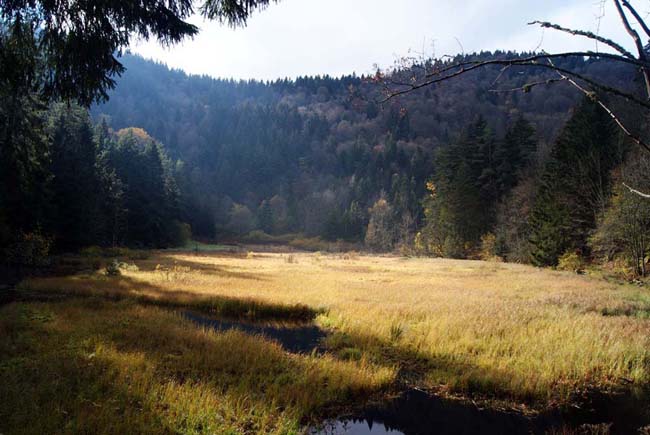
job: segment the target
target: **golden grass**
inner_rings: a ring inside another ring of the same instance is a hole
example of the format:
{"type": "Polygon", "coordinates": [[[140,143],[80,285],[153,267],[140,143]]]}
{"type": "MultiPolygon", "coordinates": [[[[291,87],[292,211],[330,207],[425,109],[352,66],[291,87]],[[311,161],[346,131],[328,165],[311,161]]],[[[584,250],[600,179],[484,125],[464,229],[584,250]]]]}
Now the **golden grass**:
{"type": "Polygon", "coordinates": [[[205,433],[268,433],[287,434],[298,433],[304,420],[326,406],[361,397],[382,389],[394,379],[394,370],[374,366],[363,360],[355,363],[340,361],[328,356],[296,355],[288,354],[278,345],[256,337],[233,331],[217,333],[196,328],[179,316],[159,308],[141,306],[130,301],[110,302],[93,299],[77,300],[63,304],[19,303],[0,308],[0,431],[7,433],[95,433],[99,434],[148,433],[192,434],[205,433]]]}
{"type": "MultiPolygon", "coordinates": [[[[146,260],[136,261],[139,270],[125,270],[122,277],[110,278],[98,274],[36,279],[24,283],[22,288],[39,292],[58,292],[129,298],[151,302],[202,307],[226,315],[253,305],[266,318],[299,311],[318,316],[315,321],[330,331],[330,357],[306,359],[321,374],[328,370],[347,371],[338,387],[313,404],[308,398],[314,393],[302,375],[288,370],[287,376],[297,376],[287,394],[278,390],[254,405],[265,409],[273,427],[284,428],[285,417],[290,426],[316,410],[342,398],[336,396],[354,382],[356,390],[375,390],[387,382],[396,382],[394,367],[399,367],[399,380],[425,388],[509,401],[541,404],[566,403],[575,395],[593,388],[606,391],[624,385],[648,386],[650,379],[650,298],[647,290],[563,272],[557,272],[520,265],[474,261],[293,253],[290,262],[286,254],[268,253],[194,255],[161,252],[146,260]],[[234,311],[213,309],[224,301],[236,301],[234,311]],[[284,404],[274,411],[268,408],[279,401],[284,404]],[[296,403],[297,408],[286,408],[286,403],[296,403]]],[[[164,384],[166,389],[175,384],[180,396],[201,391],[202,400],[219,400],[198,374],[192,383],[164,384]]],[[[248,354],[261,355],[238,334],[231,351],[243,358],[248,354]]],[[[196,374],[206,370],[202,357],[176,366],[196,374]]],[[[147,345],[152,330],[144,319],[130,329],[143,329],[137,340],[147,345]]],[[[230,418],[237,420],[254,406],[246,404],[230,418]]],[[[200,334],[184,325],[177,330],[179,336],[200,334]]],[[[276,347],[264,343],[277,353],[277,362],[289,358],[276,347]]],[[[227,340],[221,336],[206,334],[200,340],[227,340]]],[[[128,313],[145,313],[145,308],[130,307],[128,313]]],[[[168,315],[156,310],[155,315],[169,320],[168,315]]],[[[176,377],[166,374],[170,382],[179,382],[176,377]]],[[[222,394],[233,394],[230,385],[222,394]]]]}

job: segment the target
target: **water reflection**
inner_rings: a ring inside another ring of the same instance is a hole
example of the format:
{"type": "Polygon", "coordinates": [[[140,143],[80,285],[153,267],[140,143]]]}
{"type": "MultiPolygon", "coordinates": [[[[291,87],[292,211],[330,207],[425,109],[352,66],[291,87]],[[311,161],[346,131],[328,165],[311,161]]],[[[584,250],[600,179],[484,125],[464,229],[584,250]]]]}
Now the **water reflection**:
{"type": "Polygon", "coordinates": [[[384,434],[419,435],[438,434],[443,435],[460,434],[534,434],[557,433],[609,433],[616,434],[639,433],[639,428],[650,424],[647,407],[631,397],[621,397],[615,398],[602,396],[588,406],[570,411],[553,411],[530,418],[519,413],[479,408],[475,405],[436,397],[419,390],[410,390],[395,399],[379,405],[369,406],[359,414],[343,419],[327,421],[323,425],[309,430],[310,435],[371,435],[384,434]],[[630,407],[626,404],[632,400],[637,406],[630,407]]]}

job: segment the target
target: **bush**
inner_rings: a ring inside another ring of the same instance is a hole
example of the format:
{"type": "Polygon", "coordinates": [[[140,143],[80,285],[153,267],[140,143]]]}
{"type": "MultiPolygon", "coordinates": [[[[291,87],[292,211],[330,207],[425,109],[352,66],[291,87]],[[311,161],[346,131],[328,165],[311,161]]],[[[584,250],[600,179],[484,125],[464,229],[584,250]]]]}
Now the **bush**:
{"type": "Polygon", "coordinates": [[[190,225],[184,222],[177,221],[173,221],[172,226],[171,242],[172,246],[179,247],[185,246],[191,241],[192,235],[191,229],[190,225]]]}
{"type": "Polygon", "coordinates": [[[304,250],[309,251],[329,251],[329,243],[323,240],[319,237],[314,237],[312,238],[297,238],[288,243],[290,246],[295,248],[304,250]]]}
{"type": "Polygon", "coordinates": [[[557,270],[571,271],[577,273],[582,272],[584,268],[584,262],[582,258],[578,253],[571,251],[567,251],[559,258],[558,263],[557,270]]]}
{"type": "Polygon", "coordinates": [[[261,230],[253,230],[241,239],[244,243],[261,244],[285,244],[299,237],[298,235],[294,234],[271,235],[261,230]]]}
{"type": "Polygon", "coordinates": [[[485,261],[489,261],[493,259],[497,256],[496,247],[496,237],[493,233],[488,233],[481,236],[481,245],[479,255],[480,259],[485,261]]]}
{"type": "Polygon", "coordinates": [[[104,256],[104,251],[101,247],[94,245],[96,246],[91,246],[84,248],[79,251],[79,253],[82,257],[93,258],[100,257],[104,256]]]}
{"type": "Polygon", "coordinates": [[[124,247],[112,247],[104,250],[104,257],[117,257],[126,259],[131,260],[144,260],[150,258],[150,253],[145,250],[141,250],[131,249],[124,247]]]}
{"type": "Polygon", "coordinates": [[[464,258],[466,254],[466,248],[460,238],[454,235],[448,235],[444,241],[442,256],[449,258],[464,258]]]}
{"type": "Polygon", "coordinates": [[[5,257],[8,264],[20,267],[26,267],[30,268],[37,267],[43,267],[49,265],[50,261],[49,255],[52,244],[52,239],[44,235],[39,231],[21,234],[11,240],[5,250],[5,257]]]}
{"type": "Polygon", "coordinates": [[[121,275],[120,267],[119,266],[119,262],[115,259],[109,263],[106,268],[105,273],[108,276],[117,276],[121,275]]]}
{"type": "Polygon", "coordinates": [[[365,243],[371,250],[379,252],[386,252],[390,251],[394,248],[396,236],[395,229],[396,225],[393,208],[385,199],[380,198],[369,211],[370,218],[365,237],[365,243]]]}

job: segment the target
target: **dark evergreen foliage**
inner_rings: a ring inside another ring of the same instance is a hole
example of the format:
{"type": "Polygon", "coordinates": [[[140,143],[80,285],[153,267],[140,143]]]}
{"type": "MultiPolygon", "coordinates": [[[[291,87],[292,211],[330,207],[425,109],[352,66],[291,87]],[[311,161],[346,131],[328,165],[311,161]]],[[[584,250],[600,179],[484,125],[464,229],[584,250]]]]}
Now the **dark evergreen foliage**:
{"type": "Polygon", "coordinates": [[[588,255],[587,240],[596,223],[597,216],[603,212],[610,193],[610,172],[620,162],[621,148],[612,119],[600,106],[586,98],[579,106],[565,127],[554,146],[541,178],[535,203],[531,213],[531,226],[532,262],[538,265],[554,265],[562,254],[569,249],[588,255]]]}

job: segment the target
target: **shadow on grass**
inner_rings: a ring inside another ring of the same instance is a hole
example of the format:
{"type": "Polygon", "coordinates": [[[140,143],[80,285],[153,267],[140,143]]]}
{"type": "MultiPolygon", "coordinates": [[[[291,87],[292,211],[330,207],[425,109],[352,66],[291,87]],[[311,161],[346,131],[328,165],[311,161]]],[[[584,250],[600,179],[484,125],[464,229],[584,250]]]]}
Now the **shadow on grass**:
{"type": "Polygon", "coordinates": [[[252,298],[240,298],[217,295],[203,295],[183,290],[170,290],[125,276],[110,277],[91,275],[60,278],[47,278],[35,280],[27,280],[20,284],[13,298],[20,301],[60,301],[76,297],[93,297],[112,301],[131,300],[141,304],[177,309],[182,308],[204,312],[212,315],[238,319],[261,320],[278,320],[296,322],[309,322],[322,312],[302,304],[291,305],[274,303],[252,298]]]}
{"type": "Polygon", "coordinates": [[[273,344],[239,333],[205,334],[169,312],[122,302],[76,299],[67,304],[18,303],[0,308],[0,372],[4,380],[1,384],[0,431],[8,433],[55,433],[64,428],[66,433],[296,433],[301,419],[328,403],[339,400],[352,400],[378,387],[355,377],[355,369],[332,360],[328,364],[319,362],[312,357],[289,355],[273,344]]]}
{"type": "MultiPolygon", "coordinates": [[[[192,272],[199,272],[203,274],[222,277],[258,281],[265,281],[269,280],[266,276],[256,273],[238,271],[226,266],[214,264],[210,264],[199,261],[194,261],[186,259],[180,259],[164,255],[157,259],[165,259],[161,265],[165,268],[161,270],[162,274],[167,269],[173,271],[174,267],[188,268],[192,272]]],[[[154,271],[159,264],[156,262],[143,262],[138,264],[140,270],[147,271],[154,271]]],[[[234,254],[229,254],[227,258],[233,258],[234,254]]],[[[213,257],[213,254],[208,257],[213,257]]]]}

